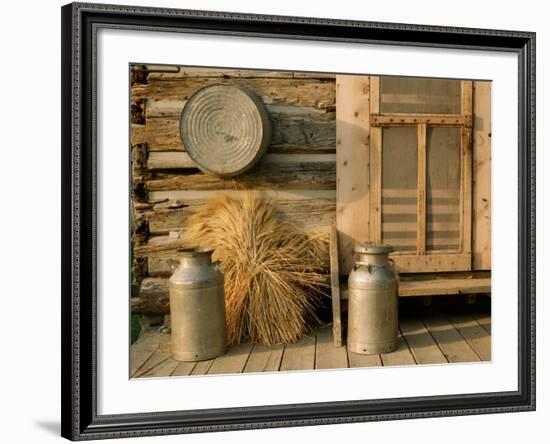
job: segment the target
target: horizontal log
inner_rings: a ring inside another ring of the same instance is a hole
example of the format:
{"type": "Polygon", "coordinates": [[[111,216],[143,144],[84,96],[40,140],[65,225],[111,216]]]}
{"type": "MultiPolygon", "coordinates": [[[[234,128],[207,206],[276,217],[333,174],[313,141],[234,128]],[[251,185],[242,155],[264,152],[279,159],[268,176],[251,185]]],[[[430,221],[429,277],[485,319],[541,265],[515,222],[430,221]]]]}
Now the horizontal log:
{"type": "MultiPolygon", "coordinates": [[[[150,239],[155,239],[140,247],[136,252],[136,257],[141,258],[147,262],[147,269],[149,277],[169,277],[174,271],[178,265],[181,256],[176,250],[184,244],[178,239],[170,239],[169,236],[157,236],[150,239]]],[[[330,267],[329,262],[328,251],[325,259],[321,265],[324,270],[328,272],[330,267]]]]}
{"type": "Polygon", "coordinates": [[[335,156],[330,154],[320,155],[313,157],[297,155],[273,155],[265,157],[254,167],[244,174],[233,178],[221,178],[205,174],[201,172],[181,174],[167,172],[153,173],[150,180],[145,181],[145,188],[149,191],[182,190],[267,189],[282,189],[286,188],[301,189],[330,190],[336,188],[336,171],[335,156]]]}
{"type": "MultiPolygon", "coordinates": [[[[267,108],[272,125],[271,145],[268,149],[269,152],[334,152],[336,143],[335,112],[317,109],[313,107],[268,105],[267,108]]],[[[147,143],[149,151],[172,150],[184,151],[185,147],[181,139],[180,128],[180,116],[186,101],[165,100],[147,101],[145,125],[132,125],[132,144],[147,143]]]]}
{"type": "Polygon", "coordinates": [[[152,314],[165,314],[170,312],[169,303],[169,298],[168,283],[167,279],[151,278],[147,278],[142,281],[140,289],[139,296],[131,299],[131,313],[152,314]]]}
{"type": "Polygon", "coordinates": [[[222,84],[243,86],[255,93],[267,104],[292,104],[300,106],[309,106],[319,108],[333,108],[335,104],[335,79],[287,78],[227,78],[223,77],[179,78],[167,78],[157,79],[150,77],[147,84],[137,84],[133,86],[131,92],[132,100],[146,99],[151,100],[157,100],[178,97],[186,101],[194,92],[203,87],[215,84],[222,84]]]}
{"type": "Polygon", "coordinates": [[[151,256],[147,257],[148,273],[150,277],[168,277],[174,272],[177,267],[179,263],[179,256],[175,253],[173,254],[168,254],[161,256],[151,256]]]}
{"type": "Polygon", "coordinates": [[[153,256],[169,252],[175,253],[178,248],[185,246],[183,240],[179,237],[179,233],[175,232],[171,232],[170,234],[149,237],[145,243],[136,243],[134,246],[134,253],[136,257],[153,256]]]}
{"type": "Polygon", "coordinates": [[[136,244],[134,248],[134,253],[136,257],[154,257],[152,258],[168,257],[173,255],[177,255],[177,250],[185,245],[185,243],[179,235],[179,230],[170,233],[169,235],[152,236],[144,243],[136,244]]]}
{"type": "MultiPolygon", "coordinates": [[[[148,275],[151,277],[162,277],[167,278],[174,272],[178,265],[180,256],[175,252],[166,252],[161,255],[158,254],[146,257],[148,269],[148,275]]],[[[327,255],[326,261],[322,264],[324,271],[329,272],[329,259],[327,255]]]]}
{"type": "MultiPolygon", "coordinates": [[[[170,250],[168,251],[156,252],[144,257],[147,261],[148,273],[149,277],[169,277],[178,266],[180,255],[174,250],[170,250]]],[[[322,265],[324,270],[329,271],[329,261],[328,256],[322,265]]]]}
{"type": "Polygon", "coordinates": [[[300,72],[294,71],[293,73],[293,77],[296,78],[304,78],[313,79],[311,78],[320,79],[331,79],[335,81],[336,75],[337,74],[325,72],[300,72]]]}
{"type": "Polygon", "coordinates": [[[155,211],[149,212],[145,215],[148,221],[149,231],[150,235],[155,235],[168,234],[171,232],[180,230],[185,226],[185,222],[193,213],[197,207],[195,206],[190,207],[186,207],[173,209],[160,209],[155,211]]]}
{"type": "Polygon", "coordinates": [[[162,169],[184,169],[197,168],[196,163],[191,159],[187,153],[175,151],[164,151],[160,152],[150,152],[147,161],[147,168],[152,171],[162,169]]]}
{"type": "Polygon", "coordinates": [[[197,67],[156,65],[147,65],[148,76],[148,80],[199,78],[305,78],[334,79],[336,75],[329,73],[325,73],[282,71],[275,71],[256,69],[242,69],[197,67]]]}
{"type": "MultiPolygon", "coordinates": [[[[302,230],[317,233],[327,233],[331,222],[334,217],[335,207],[335,202],[332,200],[313,200],[298,201],[294,200],[287,201],[283,200],[276,201],[276,206],[282,217],[294,223],[302,230]]],[[[143,216],[148,220],[149,230],[150,234],[154,235],[165,234],[182,229],[185,225],[187,218],[196,210],[198,206],[196,202],[192,202],[191,205],[181,206],[177,208],[161,208],[151,211],[146,212],[143,216]]]]}
{"type": "MultiPolygon", "coordinates": [[[[189,169],[193,168],[198,169],[197,165],[191,158],[188,153],[180,151],[156,151],[148,153],[147,164],[147,169],[151,171],[158,170],[183,169],[189,169]]],[[[328,164],[336,162],[336,155],[327,153],[325,154],[294,154],[268,153],[263,156],[260,164],[267,167],[273,165],[276,169],[278,165],[290,165],[292,164],[299,165],[319,163],[326,163],[328,164]]]]}
{"type": "MultiPolygon", "coordinates": [[[[243,191],[235,190],[170,190],[166,191],[148,191],[149,202],[157,205],[168,206],[173,205],[177,206],[192,202],[203,203],[208,199],[219,196],[221,194],[233,196],[239,195],[243,191]]],[[[310,199],[324,199],[335,200],[336,196],[336,190],[320,190],[286,189],[284,190],[262,190],[263,194],[274,199],[289,200],[298,200],[302,201],[310,199]]]]}

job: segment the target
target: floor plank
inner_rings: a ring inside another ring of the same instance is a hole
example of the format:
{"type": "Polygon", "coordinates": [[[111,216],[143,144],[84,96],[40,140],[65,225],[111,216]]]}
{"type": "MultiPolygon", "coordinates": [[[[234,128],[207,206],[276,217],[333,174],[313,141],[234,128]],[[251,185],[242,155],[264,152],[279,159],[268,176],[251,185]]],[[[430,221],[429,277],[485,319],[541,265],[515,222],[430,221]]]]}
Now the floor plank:
{"type": "Polygon", "coordinates": [[[478,356],[462,337],[456,329],[442,316],[433,316],[425,317],[423,321],[446,357],[451,363],[466,362],[476,362],[480,361],[478,356]]]}
{"type": "Polygon", "coordinates": [[[151,369],[140,376],[140,377],[144,378],[153,377],[167,377],[172,376],[173,372],[180,363],[174,359],[169,355],[169,357],[151,369]]]}
{"type": "Polygon", "coordinates": [[[161,351],[158,348],[152,355],[144,364],[135,374],[136,378],[142,377],[154,370],[157,366],[161,364],[165,361],[172,357],[169,352],[161,351]]]}
{"type": "Polygon", "coordinates": [[[382,362],[383,366],[408,365],[415,365],[415,360],[409,349],[409,348],[404,338],[400,335],[397,349],[393,352],[389,353],[385,353],[380,355],[382,362]]]}
{"type": "Polygon", "coordinates": [[[142,332],[136,342],[131,346],[130,355],[130,376],[133,377],[151,357],[157,348],[158,348],[161,341],[161,335],[153,329],[149,329],[142,332]]]}
{"type": "Polygon", "coordinates": [[[474,314],[473,317],[481,326],[483,328],[490,334],[491,334],[491,318],[490,314],[474,314]]]}
{"type": "Polygon", "coordinates": [[[331,326],[325,326],[297,343],[267,347],[259,345],[245,344],[229,350],[225,355],[207,361],[191,362],[178,362],[171,357],[169,340],[171,335],[161,334],[155,329],[144,330],[130,351],[132,377],[154,377],[282,371],[339,368],[360,368],[377,366],[427,364],[451,362],[472,362],[487,361],[491,359],[491,319],[489,314],[459,315],[450,315],[434,314],[421,319],[409,318],[401,319],[400,326],[401,333],[399,347],[395,352],[378,355],[362,355],[349,352],[346,346],[334,348],[331,326]]]}
{"type": "Polygon", "coordinates": [[[280,367],[280,371],[299,370],[310,370],[314,369],[315,359],[315,341],[316,343],[315,333],[313,332],[307,337],[295,343],[285,345],[285,347],[280,367]]]}
{"type": "Polygon", "coordinates": [[[242,373],[265,372],[269,372],[278,371],[280,366],[284,350],[284,344],[278,344],[271,347],[268,347],[256,344],[253,348],[251,352],[245,367],[242,373]]]}
{"type": "Polygon", "coordinates": [[[466,340],[471,347],[477,354],[482,361],[491,361],[491,339],[487,331],[474,319],[468,315],[455,315],[453,316],[449,316],[449,320],[452,324],[466,340]]]}
{"type": "Polygon", "coordinates": [[[348,359],[350,368],[375,367],[382,366],[382,362],[379,354],[367,355],[360,354],[351,352],[348,351],[348,359]]]}
{"type": "Polygon", "coordinates": [[[403,335],[417,364],[426,364],[449,363],[439,348],[425,326],[420,320],[410,318],[400,320],[400,327],[403,335]]]}
{"type": "Polygon", "coordinates": [[[315,359],[315,369],[325,369],[348,368],[348,359],[345,347],[335,347],[333,339],[333,333],[332,326],[328,325],[329,326],[324,326],[318,329],[317,335],[315,359]]]}
{"type": "Polygon", "coordinates": [[[179,362],[177,366],[173,371],[170,376],[186,376],[190,375],[196,364],[195,362],[179,362]]]}
{"type": "Polygon", "coordinates": [[[200,361],[196,362],[192,370],[191,369],[190,375],[205,375],[207,374],[215,359],[211,359],[211,360],[200,361]]]}
{"type": "Polygon", "coordinates": [[[245,366],[252,348],[252,344],[241,344],[233,348],[229,349],[227,353],[216,358],[208,371],[208,374],[217,374],[240,373],[242,372],[245,366]]]}

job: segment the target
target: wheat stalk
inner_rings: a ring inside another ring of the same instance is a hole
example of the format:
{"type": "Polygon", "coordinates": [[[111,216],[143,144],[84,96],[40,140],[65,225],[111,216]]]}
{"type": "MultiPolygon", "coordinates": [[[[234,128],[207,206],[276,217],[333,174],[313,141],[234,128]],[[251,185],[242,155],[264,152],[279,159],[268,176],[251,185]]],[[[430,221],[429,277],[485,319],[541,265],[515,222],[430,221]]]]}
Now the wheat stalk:
{"type": "Polygon", "coordinates": [[[265,345],[293,342],[299,339],[319,322],[315,312],[320,296],[326,292],[326,276],[323,272],[323,257],[326,257],[327,241],[325,236],[313,236],[303,232],[278,212],[273,201],[256,191],[241,192],[237,197],[221,196],[210,200],[190,217],[182,237],[187,244],[214,248],[214,259],[220,260],[225,279],[225,297],[228,343],[234,345],[248,341],[265,345]]]}

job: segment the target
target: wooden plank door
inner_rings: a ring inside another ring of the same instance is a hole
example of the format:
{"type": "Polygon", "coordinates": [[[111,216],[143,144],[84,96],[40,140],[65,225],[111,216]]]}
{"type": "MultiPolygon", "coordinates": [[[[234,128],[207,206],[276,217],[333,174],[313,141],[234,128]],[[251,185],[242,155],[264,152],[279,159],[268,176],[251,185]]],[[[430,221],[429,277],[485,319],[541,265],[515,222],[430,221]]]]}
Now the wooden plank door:
{"type": "Polygon", "coordinates": [[[370,173],[371,180],[370,237],[372,241],[393,246],[396,252],[392,255],[400,272],[426,272],[471,270],[472,149],[471,138],[472,116],[472,82],[423,79],[380,78],[371,77],[371,103],[370,132],[371,142],[370,173]]]}

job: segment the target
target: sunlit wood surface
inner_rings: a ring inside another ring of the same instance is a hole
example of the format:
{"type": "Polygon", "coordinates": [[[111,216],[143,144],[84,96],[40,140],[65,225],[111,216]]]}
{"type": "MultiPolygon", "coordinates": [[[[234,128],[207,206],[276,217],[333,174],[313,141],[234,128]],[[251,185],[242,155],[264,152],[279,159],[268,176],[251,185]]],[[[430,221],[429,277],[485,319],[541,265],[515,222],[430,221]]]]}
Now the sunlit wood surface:
{"type": "Polygon", "coordinates": [[[228,350],[227,354],[211,360],[196,362],[178,362],[170,356],[170,334],[161,333],[156,329],[148,329],[142,332],[138,340],[131,346],[130,361],[131,378],[165,377],[243,373],[330,369],[404,365],[437,364],[490,361],[491,357],[491,322],[489,314],[463,315],[434,314],[420,318],[404,318],[400,320],[400,340],[398,349],[394,352],[377,355],[360,355],[348,352],[346,346],[334,347],[333,342],[331,325],[322,326],[307,337],[296,343],[267,347],[255,344],[242,344],[228,350]]]}

